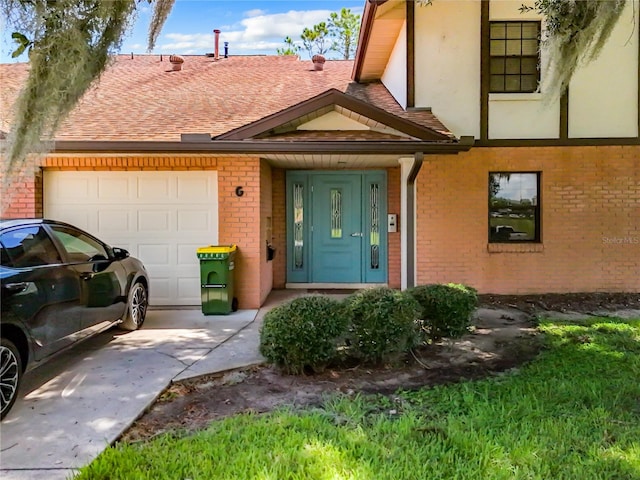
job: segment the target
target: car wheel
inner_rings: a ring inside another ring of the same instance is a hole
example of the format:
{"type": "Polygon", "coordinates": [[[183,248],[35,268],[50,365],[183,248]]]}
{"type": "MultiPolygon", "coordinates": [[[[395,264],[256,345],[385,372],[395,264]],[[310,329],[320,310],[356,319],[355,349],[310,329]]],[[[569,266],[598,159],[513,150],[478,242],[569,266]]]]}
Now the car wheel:
{"type": "Polygon", "coordinates": [[[130,331],[136,330],[140,328],[144,322],[148,305],[148,299],[147,288],[140,282],[136,282],[133,286],[129,294],[127,310],[126,315],[123,321],[119,326],[122,329],[130,331]]]}
{"type": "Polygon", "coordinates": [[[6,414],[10,411],[17,397],[18,390],[22,376],[22,363],[20,354],[14,343],[7,339],[2,338],[0,348],[0,419],[4,418],[6,414]]]}

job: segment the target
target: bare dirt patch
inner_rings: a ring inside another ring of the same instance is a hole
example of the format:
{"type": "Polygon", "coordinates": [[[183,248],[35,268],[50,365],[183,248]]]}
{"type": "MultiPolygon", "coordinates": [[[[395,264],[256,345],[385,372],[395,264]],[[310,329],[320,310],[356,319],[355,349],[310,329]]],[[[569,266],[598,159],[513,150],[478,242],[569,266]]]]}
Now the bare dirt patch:
{"type": "Polygon", "coordinates": [[[593,315],[624,310],[640,310],[640,293],[572,293],[567,294],[523,295],[516,296],[512,295],[481,295],[479,300],[481,305],[490,308],[511,308],[532,314],[538,314],[548,312],[557,312],[568,313],[573,312],[593,315]]]}
{"type": "Polygon", "coordinates": [[[376,367],[360,365],[330,369],[321,374],[298,376],[285,375],[272,366],[259,366],[212,375],[172,384],[159,399],[120,439],[125,442],[143,441],[168,431],[193,431],[204,428],[213,421],[243,412],[266,412],[281,406],[303,407],[320,404],[328,395],[366,393],[391,394],[399,389],[412,389],[485,377],[517,367],[534,358],[541,348],[541,340],[535,327],[535,316],[542,313],[557,312],[575,312],[589,314],[631,309],[640,311],[640,294],[573,294],[569,295],[508,296],[485,295],[480,298],[480,307],[475,314],[473,331],[459,340],[447,340],[418,350],[393,364],[376,367]]]}

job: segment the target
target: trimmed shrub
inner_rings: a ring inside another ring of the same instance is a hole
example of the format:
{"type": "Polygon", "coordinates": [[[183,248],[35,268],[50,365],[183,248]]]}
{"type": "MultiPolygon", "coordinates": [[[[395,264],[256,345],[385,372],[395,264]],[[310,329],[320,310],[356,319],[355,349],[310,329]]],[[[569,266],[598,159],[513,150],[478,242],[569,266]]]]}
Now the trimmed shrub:
{"type": "Polygon", "coordinates": [[[420,318],[423,324],[423,334],[427,341],[437,340],[443,337],[458,338],[468,332],[471,324],[471,316],[477,305],[477,292],[474,288],[460,284],[436,284],[420,286],[407,290],[407,293],[413,296],[421,306],[420,318]]]}
{"type": "Polygon", "coordinates": [[[338,341],[344,336],[348,323],[342,303],[327,296],[308,296],[298,298],[272,309],[265,315],[260,334],[260,351],[263,356],[289,373],[298,374],[308,368],[315,372],[322,371],[328,363],[337,358],[338,341]]]}
{"type": "Polygon", "coordinates": [[[381,287],[359,291],[348,298],[346,304],[351,323],[349,329],[348,337],[350,355],[368,362],[380,363],[393,354],[409,351],[419,341],[419,331],[416,321],[419,311],[419,305],[410,295],[385,287],[381,287]]]}

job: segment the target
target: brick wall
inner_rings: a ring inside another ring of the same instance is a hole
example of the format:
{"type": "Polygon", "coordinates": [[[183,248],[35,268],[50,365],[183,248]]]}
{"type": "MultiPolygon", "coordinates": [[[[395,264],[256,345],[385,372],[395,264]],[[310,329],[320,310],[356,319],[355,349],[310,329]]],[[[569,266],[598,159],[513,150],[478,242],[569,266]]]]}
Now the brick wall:
{"type": "MultiPolygon", "coordinates": [[[[397,233],[388,233],[388,285],[392,288],[401,288],[401,239],[400,226],[399,224],[397,233]]],[[[400,167],[387,169],[387,187],[388,191],[387,198],[387,210],[389,214],[397,214],[400,222],[401,194],[401,176],[400,167]]],[[[387,228],[386,219],[382,219],[383,224],[381,228],[387,228]]]]}
{"type": "Polygon", "coordinates": [[[427,156],[417,180],[418,195],[417,214],[418,233],[417,264],[419,284],[438,282],[462,282],[472,285],[484,293],[518,294],[556,292],[621,291],[640,292],[640,146],[594,146],[590,147],[554,147],[478,148],[456,156],[427,156]],[[537,245],[488,246],[488,173],[498,171],[541,171],[541,227],[542,243],[537,245]]]}
{"type": "Polygon", "coordinates": [[[284,169],[274,169],[272,173],[272,194],[273,216],[273,245],[276,249],[276,256],[273,262],[273,287],[281,289],[285,287],[286,279],[286,262],[287,258],[286,237],[286,174],[284,169]]]}
{"type": "Polygon", "coordinates": [[[91,157],[49,156],[43,160],[43,167],[49,170],[169,170],[216,170],[218,158],[209,156],[184,156],[169,155],[165,156],[125,156],[91,157]]]}
{"type": "MultiPolygon", "coordinates": [[[[270,290],[270,267],[266,263],[266,217],[270,215],[270,203],[265,205],[265,198],[271,196],[271,178],[270,167],[256,158],[219,158],[204,156],[158,156],[152,157],[134,156],[86,157],[53,156],[43,159],[43,167],[50,170],[218,170],[219,192],[219,244],[237,244],[239,250],[236,263],[236,292],[240,308],[258,308],[270,290]],[[237,186],[243,186],[244,195],[239,197],[234,193],[237,186]]],[[[2,215],[14,218],[22,216],[35,217],[42,216],[42,180],[40,175],[25,176],[17,178],[2,195],[2,215]]]]}
{"type": "Polygon", "coordinates": [[[14,176],[12,181],[7,184],[0,182],[2,191],[0,192],[1,202],[0,217],[5,218],[42,218],[43,210],[42,185],[42,177],[40,173],[32,174],[22,172],[14,176]]]}
{"type": "Polygon", "coordinates": [[[265,235],[262,227],[260,203],[262,199],[261,186],[261,163],[259,158],[219,158],[218,163],[219,203],[219,244],[237,244],[238,252],[236,259],[236,295],[239,301],[239,309],[258,308],[262,302],[262,265],[266,262],[264,241],[265,235]],[[244,193],[241,197],[235,194],[237,186],[242,187],[244,193]]]}
{"type": "MultiPolygon", "coordinates": [[[[524,293],[602,291],[640,291],[640,147],[634,146],[596,147],[477,148],[456,156],[427,156],[417,180],[418,248],[416,258],[419,284],[450,281],[467,283],[486,293],[524,293]],[[541,171],[541,197],[542,245],[487,246],[488,175],[490,171],[541,171]]],[[[219,170],[219,242],[238,244],[236,293],[242,308],[259,308],[272,287],[283,288],[286,280],[286,246],[285,173],[256,158],[230,158],[166,156],[150,157],[98,157],[76,158],[56,156],[44,159],[44,168],[63,170],[219,170]],[[266,244],[269,234],[278,254],[273,262],[266,262],[266,244]],[[244,196],[238,197],[234,191],[237,186],[243,186],[244,196]],[[267,227],[271,217],[271,234],[267,227]]],[[[38,217],[42,215],[42,175],[22,173],[2,194],[2,215],[6,217],[38,217]]],[[[389,286],[400,287],[400,234],[389,234],[389,286]]],[[[388,172],[388,212],[400,213],[400,168],[390,168],[388,172]]]]}

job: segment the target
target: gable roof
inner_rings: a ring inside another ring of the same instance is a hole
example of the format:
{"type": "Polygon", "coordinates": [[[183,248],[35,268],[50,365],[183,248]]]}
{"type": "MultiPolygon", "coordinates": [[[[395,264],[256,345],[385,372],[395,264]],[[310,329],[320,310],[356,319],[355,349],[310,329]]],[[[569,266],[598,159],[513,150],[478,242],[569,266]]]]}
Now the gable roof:
{"type": "MultiPolygon", "coordinates": [[[[311,62],[291,56],[240,56],[217,60],[204,56],[184,56],[183,71],[172,71],[167,55],[118,55],[97,83],[86,93],[56,134],[57,141],[104,142],[116,141],[143,142],[180,142],[182,134],[203,134],[222,138],[249,125],[264,125],[265,119],[283,112],[295,112],[297,108],[309,108],[315,102],[331,99],[388,122],[393,120],[420,139],[441,140],[455,138],[432,113],[427,111],[404,111],[382,83],[358,84],[351,80],[353,61],[326,61],[323,71],[315,71],[311,62]]],[[[0,64],[1,105],[12,105],[27,76],[28,64],[0,64]]],[[[10,122],[10,113],[3,107],[0,129],[8,131],[10,122]]]]}
{"type": "MultiPolygon", "coordinates": [[[[368,120],[387,126],[417,140],[432,142],[445,141],[452,141],[451,136],[426,126],[390,113],[376,106],[332,88],[314,97],[288,108],[241,127],[235,129],[214,138],[214,140],[245,140],[250,138],[263,137],[268,133],[279,134],[292,132],[302,121],[298,119],[308,119],[314,114],[318,116],[339,107],[368,120]],[[277,128],[289,122],[290,128],[278,133],[277,128]]],[[[266,138],[272,138],[271,134],[266,138]]],[[[387,135],[384,139],[390,139],[387,135]]]]}

